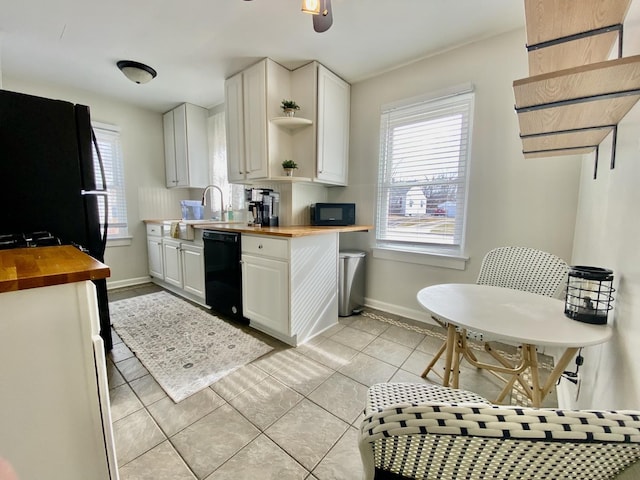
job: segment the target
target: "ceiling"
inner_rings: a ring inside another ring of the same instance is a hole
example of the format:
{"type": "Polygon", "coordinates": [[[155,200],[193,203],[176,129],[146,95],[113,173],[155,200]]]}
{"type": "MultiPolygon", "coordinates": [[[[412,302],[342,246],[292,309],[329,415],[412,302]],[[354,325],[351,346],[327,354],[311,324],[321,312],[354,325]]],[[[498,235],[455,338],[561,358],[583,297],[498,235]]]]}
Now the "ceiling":
{"type": "Polygon", "coordinates": [[[334,24],[324,33],[313,32],[311,15],[300,12],[301,0],[112,0],[108,2],[92,0],[0,0],[0,67],[4,77],[27,78],[88,90],[164,113],[184,101],[209,108],[224,102],[224,79],[264,57],[269,57],[291,69],[313,60],[317,60],[351,83],[446,49],[522,27],[524,23],[523,0],[332,0],[334,24]],[[146,85],[137,85],[125,78],[115,65],[121,59],[135,60],[152,66],[158,73],[158,77],[146,85]]]}

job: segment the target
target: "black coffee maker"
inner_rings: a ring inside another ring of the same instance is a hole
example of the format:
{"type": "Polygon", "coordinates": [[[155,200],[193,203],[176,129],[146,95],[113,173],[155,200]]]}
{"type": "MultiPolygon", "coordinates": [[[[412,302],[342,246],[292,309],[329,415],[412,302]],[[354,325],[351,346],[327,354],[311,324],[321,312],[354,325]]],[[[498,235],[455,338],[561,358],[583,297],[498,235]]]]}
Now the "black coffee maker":
{"type": "Polygon", "coordinates": [[[259,188],[245,189],[245,195],[248,206],[248,210],[252,219],[248,222],[255,226],[279,226],[279,210],[280,194],[271,189],[259,188]]]}

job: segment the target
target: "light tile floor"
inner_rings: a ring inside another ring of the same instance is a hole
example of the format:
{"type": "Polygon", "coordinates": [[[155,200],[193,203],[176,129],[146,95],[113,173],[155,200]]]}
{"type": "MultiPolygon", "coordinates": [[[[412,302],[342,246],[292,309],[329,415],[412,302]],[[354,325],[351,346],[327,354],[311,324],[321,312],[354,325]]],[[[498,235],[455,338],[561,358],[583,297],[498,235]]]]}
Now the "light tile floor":
{"type": "MultiPolygon", "coordinates": [[[[164,392],[144,367],[114,332],[114,348],[107,358],[112,414],[120,478],[124,480],[210,480],[279,479],[354,480],[360,478],[362,471],[357,444],[358,426],[368,386],[378,382],[397,381],[425,382],[419,376],[442,342],[438,338],[365,316],[339,317],[339,324],[324,334],[297,348],[293,348],[253,330],[248,330],[275,347],[272,352],[243,367],[209,387],[176,404],[164,392]]],[[[500,383],[490,374],[465,365],[461,371],[461,387],[493,400],[500,389],[500,383]]],[[[148,285],[109,292],[111,301],[158,291],[160,287],[148,285]]],[[[439,329],[381,312],[367,310],[384,317],[425,328],[439,329]]],[[[555,394],[550,396],[546,404],[553,407],[556,403],[555,394]]]]}

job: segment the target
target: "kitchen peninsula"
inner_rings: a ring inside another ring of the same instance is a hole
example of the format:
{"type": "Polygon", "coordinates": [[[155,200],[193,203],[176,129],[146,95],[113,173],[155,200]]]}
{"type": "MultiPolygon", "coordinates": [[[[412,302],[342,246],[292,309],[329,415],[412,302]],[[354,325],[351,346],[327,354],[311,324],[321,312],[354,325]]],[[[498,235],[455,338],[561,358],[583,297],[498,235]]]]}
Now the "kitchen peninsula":
{"type": "MultiPolygon", "coordinates": [[[[188,254],[194,248],[203,249],[202,232],[206,230],[239,233],[241,237],[241,250],[242,304],[244,316],[249,320],[251,326],[293,346],[304,343],[337,323],[338,315],[339,243],[339,234],[346,232],[364,232],[374,227],[367,225],[325,227],[307,226],[253,227],[240,222],[227,223],[199,221],[173,222],[174,228],[170,228],[172,221],[148,220],[146,230],[153,230],[157,236],[150,236],[150,272],[156,283],[167,287],[167,267],[173,268],[172,250],[163,249],[162,244],[172,249],[175,243],[185,244],[181,249],[188,254]],[[193,240],[170,238],[170,230],[193,240]],[[151,243],[160,241],[160,249],[156,251],[151,243]],[[185,228],[175,228],[175,222],[183,223],[185,228]]],[[[184,280],[189,275],[192,282],[201,280],[201,304],[204,300],[205,277],[204,266],[204,257],[199,260],[203,273],[189,273],[189,257],[183,257],[188,261],[183,266],[184,280]]]]}
{"type": "Polygon", "coordinates": [[[0,412],[0,452],[14,467],[21,479],[40,478],[74,480],[96,479],[105,480],[118,478],[112,430],[104,347],[99,331],[99,318],[95,286],[90,282],[110,276],[110,268],[72,246],[48,246],[0,250],[0,412]]]}

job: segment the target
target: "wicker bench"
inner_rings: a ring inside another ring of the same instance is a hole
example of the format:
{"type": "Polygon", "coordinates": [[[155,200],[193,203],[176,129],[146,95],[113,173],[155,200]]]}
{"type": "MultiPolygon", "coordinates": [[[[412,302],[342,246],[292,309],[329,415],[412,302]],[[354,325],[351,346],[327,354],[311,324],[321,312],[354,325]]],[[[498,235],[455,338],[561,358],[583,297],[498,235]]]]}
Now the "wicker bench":
{"type": "Polygon", "coordinates": [[[612,479],[640,459],[640,411],[581,411],[498,406],[473,393],[434,385],[415,383],[383,383],[370,387],[360,433],[359,444],[366,478],[457,479],[612,479]]]}

